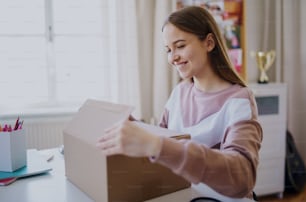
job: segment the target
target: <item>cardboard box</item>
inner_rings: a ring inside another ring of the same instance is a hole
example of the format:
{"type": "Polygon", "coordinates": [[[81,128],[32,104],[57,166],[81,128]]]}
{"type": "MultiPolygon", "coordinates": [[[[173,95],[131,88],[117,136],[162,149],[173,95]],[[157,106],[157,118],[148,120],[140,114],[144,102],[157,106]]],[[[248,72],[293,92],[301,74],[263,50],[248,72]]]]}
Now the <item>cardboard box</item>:
{"type": "Polygon", "coordinates": [[[15,130],[11,132],[0,132],[0,171],[8,172],[12,172],[16,170],[25,166],[27,162],[26,141],[25,133],[24,129],[18,129],[20,130],[15,130]]]}
{"type": "MultiPolygon", "coordinates": [[[[117,155],[106,157],[96,148],[97,139],[104,134],[104,130],[119,121],[123,121],[130,115],[132,108],[128,106],[115,104],[92,100],[87,100],[72,120],[63,131],[65,155],[65,170],[67,178],[74,184],[87,194],[94,200],[98,202],[114,201],[135,202],[142,201],[189,187],[190,183],[175,174],[170,170],[158,164],[151,163],[148,158],[133,158],[121,155],[117,155]]],[[[162,131],[166,133],[168,130],[162,131]]]]}

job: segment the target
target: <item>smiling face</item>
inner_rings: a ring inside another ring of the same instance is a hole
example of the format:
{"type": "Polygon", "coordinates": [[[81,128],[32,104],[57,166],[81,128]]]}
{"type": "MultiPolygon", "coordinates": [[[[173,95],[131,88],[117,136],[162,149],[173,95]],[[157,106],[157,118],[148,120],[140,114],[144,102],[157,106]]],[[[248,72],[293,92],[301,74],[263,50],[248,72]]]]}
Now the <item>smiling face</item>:
{"type": "Polygon", "coordinates": [[[176,27],[173,24],[169,23],[165,25],[163,30],[164,42],[168,57],[168,61],[172,66],[176,68],[180,75],[184,79],[188,79],[194,77],[202,77],[207,71],[211,71],[210,63],[208,59],[208,52],[212,50],[211,45],[207,36],[205,40],[201,40],[195,35],[181,30],[176,27]]]}
{"type": "Polygon", "coordinates": [[[224,43],[222,34],[219,29],[218,25],[210,12],[203,8],[198,6],[189,6],[178,10],[170,14],[165,21],[162,27],[165,45],[168,55],[168,60],[170,64],[176,68],[183,79],[189,78],[193,78],[195,85],[207,86],[208,85],[219,79],[226,81],[232,84],[238,84],[242,86],[246,86],[243,80],[241,80],[234,70],[232,63],[228,55],[226,44],[224,43]]]}

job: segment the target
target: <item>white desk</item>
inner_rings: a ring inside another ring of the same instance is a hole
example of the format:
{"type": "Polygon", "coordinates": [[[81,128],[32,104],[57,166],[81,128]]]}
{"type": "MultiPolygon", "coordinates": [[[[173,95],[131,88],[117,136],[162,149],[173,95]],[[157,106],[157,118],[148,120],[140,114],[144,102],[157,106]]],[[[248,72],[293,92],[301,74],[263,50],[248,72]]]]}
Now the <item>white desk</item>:
{"type": "MultiPolygon", "coordinates": [[[[3,202],[55,202],[93,202],[93,200],[71,183],[65,176],[64,157],[60,153],[58,149],[52,149],[47,152],[55,155],[50,162],[53,170],[46,174],[19,179],[12,184],[0,187],[0,201],[3,202]]],[[[147,201],[148,202],[189,202],[193,198],[200,196],[207,196],[216,197],[208,187],[200,185],[201,186],[196,186],[166,195],[147,201]]],[[[246,199],[234,199],[222,198],[218,197],[219,200],[227,202],[252,202],[252,200],[246,199]]]]}

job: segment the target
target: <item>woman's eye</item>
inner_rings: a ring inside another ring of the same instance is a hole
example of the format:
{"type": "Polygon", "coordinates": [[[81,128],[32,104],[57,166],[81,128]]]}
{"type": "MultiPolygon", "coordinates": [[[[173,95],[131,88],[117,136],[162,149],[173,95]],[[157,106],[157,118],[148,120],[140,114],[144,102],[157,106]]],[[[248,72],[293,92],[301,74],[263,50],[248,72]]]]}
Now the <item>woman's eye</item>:
{"type": "Polygon", "coordinates": [[[180,45],[176,47],[178,48],[181,49],[179,48],[184,48],[186,46],[184,45],[180,45]]]}

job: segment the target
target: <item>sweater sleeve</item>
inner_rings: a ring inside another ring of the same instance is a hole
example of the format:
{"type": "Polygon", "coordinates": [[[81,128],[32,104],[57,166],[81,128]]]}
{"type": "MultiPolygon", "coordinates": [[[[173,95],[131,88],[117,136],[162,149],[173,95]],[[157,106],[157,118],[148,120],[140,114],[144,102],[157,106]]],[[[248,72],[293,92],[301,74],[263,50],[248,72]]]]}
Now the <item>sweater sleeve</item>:
{"type": "Polygon", "coordinates": [[[167,138],[162,138],[162,149],[159,155],[153,160],[169,168],[174,172],[182,176],[189,181],[193,183],[204,183],[223,195],[231,197],[239,198],[247,196],[252,190],[255,184],[256,178],[256,171],[258,163],[258,153],[262,139],[262,128],[256,120],[246,120],[234,124],[227,128],[227,129],[221,143],[220,150],[208,148],[205,145],[197,143],[191,140],[182,142],[167,138]]]}

